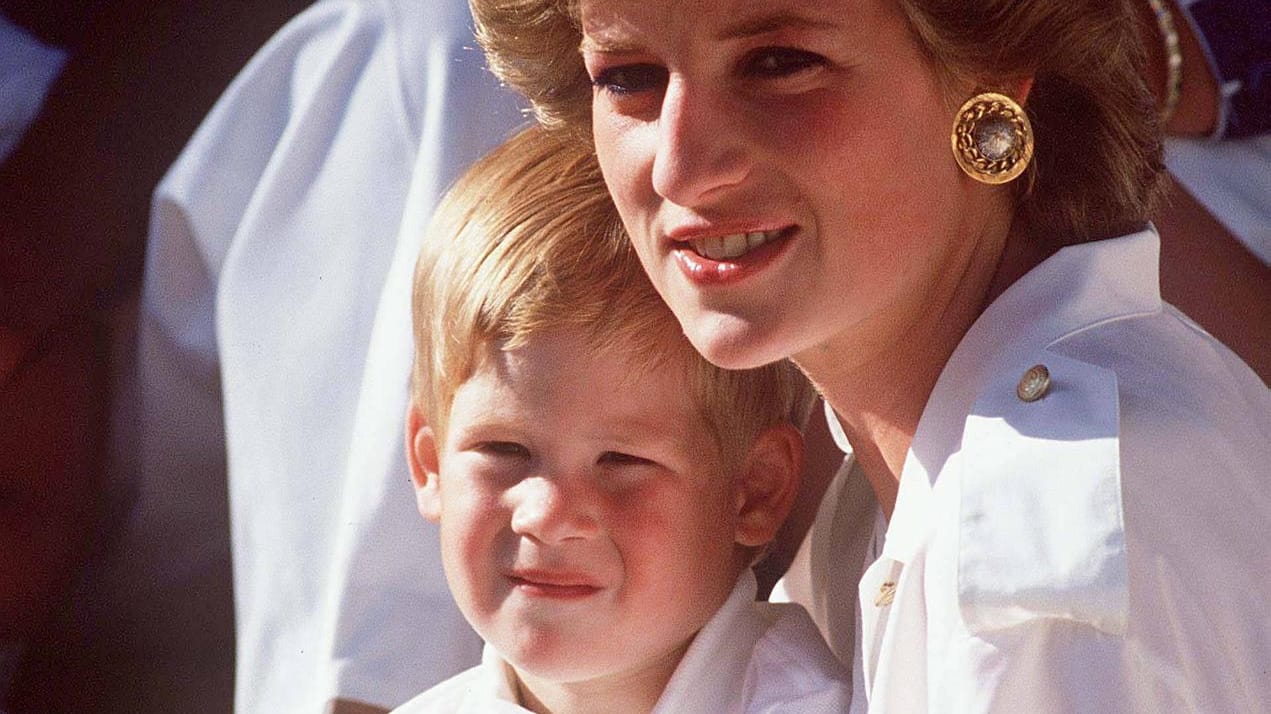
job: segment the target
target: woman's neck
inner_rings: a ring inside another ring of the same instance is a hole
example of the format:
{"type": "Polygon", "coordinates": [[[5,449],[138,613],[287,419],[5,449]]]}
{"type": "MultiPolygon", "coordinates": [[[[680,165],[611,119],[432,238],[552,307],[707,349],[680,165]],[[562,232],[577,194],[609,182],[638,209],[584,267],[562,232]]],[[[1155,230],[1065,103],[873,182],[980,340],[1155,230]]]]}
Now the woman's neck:
{"type": "Polygon", "coordinates": [[[895,505],[900,478],[906,457],[927,401],[946,362],[975,316],[962,314],[914,324],[914,330],[870,359],[855,361],[846,368],[837,369],[827,363],[820,367],[805,355],[797,359],[835,412],[853,450],[853,454],[875,493],[885,515],[889,518],[895,505]]]}
{"type": "Polygon", "coordinates": [[[872,317],[869,324],[854,325],[824,344],[795,356],[794,360],[805,371],[835,411],[856,457],[888,519],[894,508],[905,460],[928,400],[942,371],[966,332],[995,296],[1042,257],[1010,228],[1008,218],[965,233],[969,237],[922,291],[917,291],[910,301],[896,304],[887,313],[872,317]]]}

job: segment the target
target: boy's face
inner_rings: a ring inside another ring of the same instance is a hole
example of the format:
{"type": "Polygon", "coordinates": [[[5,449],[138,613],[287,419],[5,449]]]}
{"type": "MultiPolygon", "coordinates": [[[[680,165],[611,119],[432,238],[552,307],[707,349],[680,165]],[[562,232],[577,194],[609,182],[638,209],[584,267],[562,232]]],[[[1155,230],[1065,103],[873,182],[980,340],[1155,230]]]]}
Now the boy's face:
{"type": "MultiPolygon", "coordinates": [[[[492,354],[454,396],[444,443],[437,443],[428,427],[411,427],[410,438],[421,512],[440,523],[443,558],[451,590],[470,623],[525,676],[557,683],[636,677],[660,670],[669,675],[690,640],[726,598],[749,555],[745,546],[762,543],[785,515],[780,506],[754,508],[746,487],[752,456],[736,470],[728,469],[694,402],[682,369],[668,366],[649,374],[633,370],[619,355],[594,353],[577,335],[563,331],[546,335],[513,352],[492,354]]],[[[791,450],[787,433],[778,449],[791,450]]]]}

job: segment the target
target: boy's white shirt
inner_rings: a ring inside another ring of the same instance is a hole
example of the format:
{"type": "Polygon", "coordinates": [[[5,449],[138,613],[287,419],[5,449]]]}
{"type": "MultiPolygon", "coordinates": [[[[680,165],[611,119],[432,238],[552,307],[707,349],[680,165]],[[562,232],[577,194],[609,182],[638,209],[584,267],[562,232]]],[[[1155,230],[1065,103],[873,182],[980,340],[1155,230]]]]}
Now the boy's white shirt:
{"type": "MultiPolygon", "coordinates": [[[[849,675],[827,647],[807,613],[799,605],[755,602],[756,580],[749,569],[740,577],[728,599],[695,637],[655,706],[652,714],[693,713],[789,712],[803,714],[846,712],[850,698],[849,675]]],[[[397,714],[440,712],[459,714],[498,714],[530,711],[516,704],[516,688],[511,666],[487,643],[481,664],[440,684],[393,711],[397,714]]]]}

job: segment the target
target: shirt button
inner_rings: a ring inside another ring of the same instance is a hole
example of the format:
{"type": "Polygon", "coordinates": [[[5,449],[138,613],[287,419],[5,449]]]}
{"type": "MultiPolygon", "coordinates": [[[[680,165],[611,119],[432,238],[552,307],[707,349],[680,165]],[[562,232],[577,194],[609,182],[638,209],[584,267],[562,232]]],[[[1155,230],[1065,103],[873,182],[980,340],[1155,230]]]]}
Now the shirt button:
{"type": "Polygon", "coordinates": [[[876,607],[883,607],[893,604],[896,588],[896,582],[892,581],[887,581],[882,584],[874,603],[876,607]]]}
{"type": "Polygon", "coordinates": [[[1046,395],[1051,385],[1050,375],[1047,367],[1040,363],[1029,368],[1022,376],[1017,386],[1017,397],[1024,402],[1034,402],[1046,395]]]}

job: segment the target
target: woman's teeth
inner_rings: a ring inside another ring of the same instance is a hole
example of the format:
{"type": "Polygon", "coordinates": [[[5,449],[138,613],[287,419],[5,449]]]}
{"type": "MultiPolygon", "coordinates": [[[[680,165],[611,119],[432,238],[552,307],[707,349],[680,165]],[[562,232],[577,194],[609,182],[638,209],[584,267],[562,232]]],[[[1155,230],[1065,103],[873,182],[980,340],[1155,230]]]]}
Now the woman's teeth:
{"type": "Polygon", "coordinates": [[[696,253],[713,260],[720,260],[737,258],[762,245],[780,234],[781,230],[773,230],[734,234],[693,240],[692,245],[696,253]]]}

